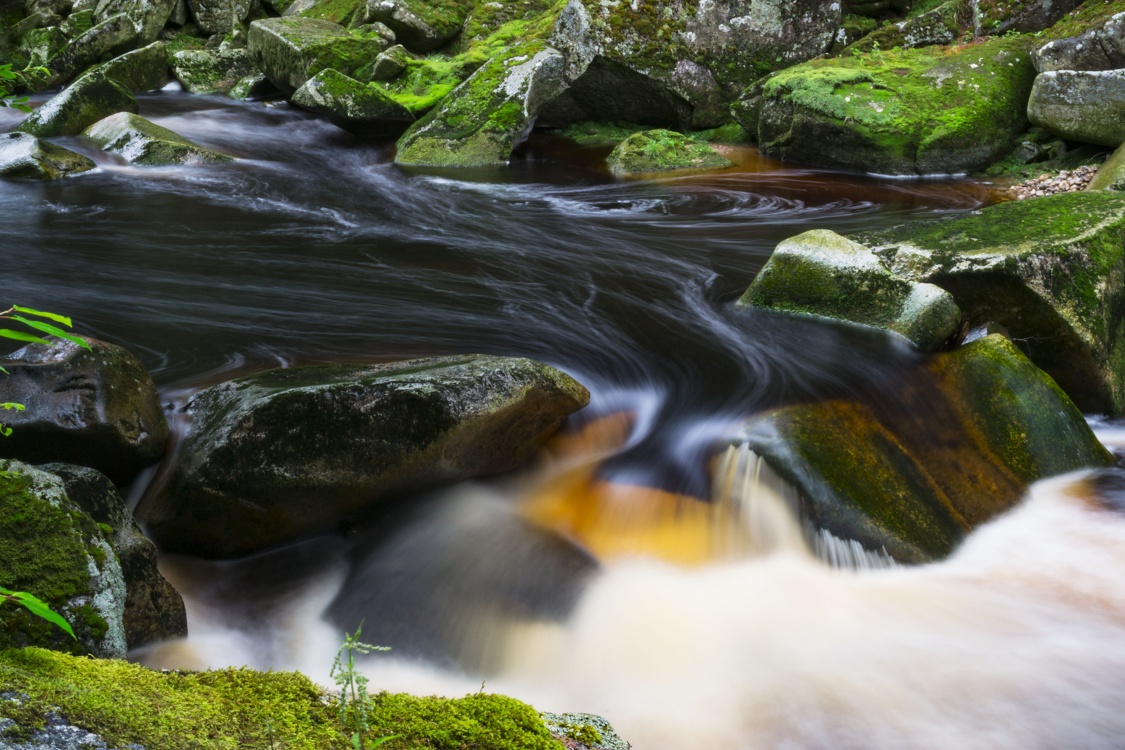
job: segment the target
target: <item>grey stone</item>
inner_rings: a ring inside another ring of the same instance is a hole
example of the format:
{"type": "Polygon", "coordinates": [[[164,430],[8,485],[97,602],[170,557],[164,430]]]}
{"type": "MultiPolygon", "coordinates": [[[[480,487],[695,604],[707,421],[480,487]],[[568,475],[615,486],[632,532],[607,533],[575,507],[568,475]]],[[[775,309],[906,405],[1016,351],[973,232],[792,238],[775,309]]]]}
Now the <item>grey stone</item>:
{"type": "Polygon", "coordinates": [[[248,18],[253,4],[252,0],[187,0],[192,16],[199,27],[205,34],[226,34],[244,24],[248,18]]]}
{"type": "Polygon", "coordinates": [[[1041,73],[1056,70],[1111,70],[1125,67],[1125,13],[1118,13],[1100,24],[1076,36],[1048,41],[1033,49],[1032,58],[1037,70],[1041,73]]]}
{"type": "Polygon", "coordinates": [[[372,71],[372,81],[384,81],[393,79],[406,70],[411,57],[410,53],[401,45],[396,45],[377,55],[372,71]]]}
{"type": "Polygon", "coordinates": [[[186,90],[194,94],[228,93],[243,79],[258,72],[252,56],[248,50],[242,49],[222,50],[182,50],[171,56],[171,72],[186,90]]]}
{"type": "Polygon", "coordinates": [[[158,90],[164,87],[170,79],[167,52],[163,41],[154,43],[120,56],[104,64],[100,69],[108,78],[116,81],[133,92],[144,92],[158,90]]]}
{"type": "Polygon", "coordinates": [[[232,161],[231,157],[200,146],[170,130],[157,125],[135,114],[122,112],[112,115],[94,124],[84,132],[84,136],[95,143],[105,151],[116,154],[132,164],[153,165],[179,165],[212,163],[232,161]]]}
{"type": "Polygon", "coordinates": [[[82,71],[110,54],[119,54],[136,46],[138,35],[135,25],[129,17],[123,13],[106,18],[84,33],[69,42],[47,65],[49,76],[41,88],[47,88],[63,84],[82,71]]]}
{"type": "Polygon", "coordinates": [[[337,126],[359,136],[378,138],[394,138],[402,134],[415,120],[414,116],[376,85],[362,83],[333,70],[325,70],[318,73],[294,93],[291,99],[292,103],[303,108],[323,115],[337,126]]]}
{"type": "Polygon", "coordinates": [[[0,176],[12,178],[57,179],[72,174],[88,171],[95,168],[95,163],[86,157],[24,133],[12,133],[0,134],[0,176]]]}
{"type": "Polygon", "coordinates": [[[361,68],[372,63],[377,55],[389,46],[390,42],[378,33],[349,30],[329,21],[297,17],[260,19],[251,24],[248,35],[248,48],[257,66],[281,92],[290,95],[321,70],[332,69],[349,76],[361,68]]]}
{"type": "Polygon", "coordinates": [[[439,6],[417,0],[367,0],[365,17],[368,22],[378,22],[384,24],[394,32],[397,41],[411,51],[421,53],[430,52],[446,44],[459,34],[472,7],[471,3],[444,3],[439,6]]]}
{"type": "Polygon", "coordinates": [[[95,17],[98,22],[102,22],[118,14],[125,14],[133,23],[136,33],[136,41],[134,46],[145,46],[157,40],[159,34],[169,20],[178,0],[98,0],[95,10],[95,17]]]}
{"type": "Polygon", "coordinates": [[[35,110],[17,127],[18,131],[41,137],[78,134],[95,122],[111,114],[122,111],[135,112],[139,109],[134,95],[119,83],[107,77],[103,72],[95,71],[83,76],[35,110]]]}
{"type": "Polygon", "coordinates": [[[1030,121],[1065,139],[1116,147],[1125,141],[1125,69],[1103,71],[1079,71],[1057,70],[1043,73],[1036,77],[1027,109],[1030,121]]]}

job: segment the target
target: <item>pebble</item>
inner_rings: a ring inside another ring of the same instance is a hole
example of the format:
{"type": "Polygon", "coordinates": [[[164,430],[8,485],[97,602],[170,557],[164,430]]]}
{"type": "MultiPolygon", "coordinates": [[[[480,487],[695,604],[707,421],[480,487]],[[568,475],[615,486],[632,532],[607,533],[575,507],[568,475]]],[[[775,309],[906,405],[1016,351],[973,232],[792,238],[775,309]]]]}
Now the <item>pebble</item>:
{"type": "Polygon", "coordinates": [[[1073,170],[1064,170],[1055,175],[1043,175],[1025,181],[1008,189],[1019,200],[1034,197],[1084,190],[1098,170],[1097,166],[1087,165],[1078,167],[1073,170]]]}

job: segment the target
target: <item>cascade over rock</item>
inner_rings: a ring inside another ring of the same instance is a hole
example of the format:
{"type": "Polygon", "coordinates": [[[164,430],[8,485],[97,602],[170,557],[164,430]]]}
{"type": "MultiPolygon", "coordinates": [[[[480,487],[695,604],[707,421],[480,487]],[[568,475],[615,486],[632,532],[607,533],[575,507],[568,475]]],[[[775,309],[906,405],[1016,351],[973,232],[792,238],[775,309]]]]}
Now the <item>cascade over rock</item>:
{"type": "Polygon", "coordinates": [[[354,517],[371,517],[396,495],[471,477],[505,472],[521,464],[571,413],[588,403],[588,391],[564,373],[530,360],[483,356],[455,356],[376,365],[329,365],[277,370],[238,379],[199,392],[188,405],[193,422],[178,463],[165,484],[137,508],[138,517],[163,549],[210,557],[230,557],[244,555],[344,524],[354,517]]]}

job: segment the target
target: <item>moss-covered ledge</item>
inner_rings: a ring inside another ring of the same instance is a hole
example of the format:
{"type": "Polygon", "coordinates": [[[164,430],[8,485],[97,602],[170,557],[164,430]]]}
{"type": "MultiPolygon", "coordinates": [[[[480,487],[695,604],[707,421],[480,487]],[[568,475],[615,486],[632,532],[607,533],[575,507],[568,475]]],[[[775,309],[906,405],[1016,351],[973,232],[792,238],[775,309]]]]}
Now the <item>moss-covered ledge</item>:
{"type": "MultiPolygon", "coordinates": [[[[289,750],[338,750],[347,744],[333,698],[301,673],[261,672],[238,667],[206,672],[161,672],[123,661],[82,658],[39,649],[0,650],[0,746],[25,741],[54,717],[100,736],[110,747],[125,747],[135,742],[148,750],[240,750],[244,748],[285,748],[289,750]]],[[[400,694],[381,693],[373,698],[370,739],[396,735],[380,747],[390,750],[461,750],[556,750],[615,746],[607,741],[588,746],[580,741],[600,734],[571,727],[564,743],[561,735],[553,735],[535,708],[503,695],[473,694],[461,699],[423,698],[400,694]]]]}

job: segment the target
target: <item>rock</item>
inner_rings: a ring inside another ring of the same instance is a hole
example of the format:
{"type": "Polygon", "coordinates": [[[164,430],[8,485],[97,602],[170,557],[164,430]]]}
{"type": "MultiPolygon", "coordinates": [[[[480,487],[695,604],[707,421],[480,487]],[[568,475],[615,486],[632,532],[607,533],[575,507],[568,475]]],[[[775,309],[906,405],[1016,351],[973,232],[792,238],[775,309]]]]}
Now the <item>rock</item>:
{"type": "Polygon", "coordinates": [[[451,167],[506,165],[512,152],[529,134],[542,107],[563,89],[563,56],[557,51],[540,43],[532,42],[507,49],[492,58],[442,100],[440,105],[414,124],[399,140],[395,163],[409,165],[451,167]]]}
{"type": "Polygon", "coordinates": [[[116,154],[132,164],[153,165],[179,165],[212,163],[232,161],[231,157],[200,146],[170,130],[157,125],[137,115],[122,112],[103,119],[84,131],[83,135],[95,143],[105,151],[116,154]]]}
{"type": "Polygon", "coordinates": [[[883,26],[864,37],[848,48],[848,52],[865,53],[878,49],[886,50],[898,47],[904,49],[936,45],[949,45],[961,37],[963,29],[971,26],[973,15],[970,0],[948,0],[931,11],[883,26]]]}
{"type": "Polygon", "coordinates": [[[995,334],[927,361],[910,380],[906,391],[888,399],[884,393],[782,408],[753,419],[741,440],[801,493],[802,509],[812,524],[844,539],[854,539],[873,552],[884,549],[900,562],[925,562],[947,556],[971,529],[1018,503],[1027,484],[1040,478],[1092,466],[1112,466],[1113,459],[1093,435],[1081,414],[1050,378],[1031,364],[1009,340],[995,334]]]}
{"type": "Polygon", "coordinates": [[[975,31],[976,35],[987,34],[997,35],[1009,32],[1034,33],[1047,29],[1081,4],[1084,0],[973,0],[975,31]]]}
{"type": "Polygon", "coordinates": [[[569,0],[548,43],[566,56],[574,102],[587,105],[585,112],[551,108],[545,114],[545,121],[563,126],[582,120],[612,121],[616,119],[667,128],[711,127],[727,120],[727,107],[747,85],[769,72],[815,57],[829,50],[842,20],[841,5],[833,0],[716,0],[702,4],[677,0],[660,3],[604,3],[597,0],[569,0]],[[688,102],[690,121],[658,119],[642,109],[632,118],[625,106],[618,109],[625,117],[616,116],[614,99],[595,99],[600,93],[626,94],[640,103],[661,91],[681,97],[688,102]],[[649,93],[642,98],[633,89],[642,83],[649,93]]]}
{"type": "Polygon", "coordinates": [[[825,317],[889,330],[901,334],[923,350],[935,351],[941,348],[960,327],[961,313],[951,295],[933,284],[912,282],[891,272],[871,250],[828,230],[812,230],[780,243],[737,304],[774,310],[825,317]]]}
{"type": "Polygon", "coordinates": [[[575,713],[557,714],[542,711],[540,715],[553,737],[569,748],[575,742],[579,743],[579,747],[596,748],[600,750],[630,750],[631,744],[619,736],[606,718],[597,715],[585,713],[575,713]]]}
{"type": "Polygon", "coordinates": [[[475,3],[464,0],[446,0],[436,3],[417,0],[367,0],[366,11],[366,21],[383,23],[395,33],[396,40],[412,52],[423,53],[432,51],[446,44],[459,34],[475,3]]]}
{"type": "Polygon", "coordinates": [[[62,50],[70,41],[66,33],[58,26],[52,26],[44,28],[35,29],[24,35],[21,45],[15,52],[14,59],[18,61],[16,68],[22,68],[44,66],[62,50]]]}
{"type": "Polygon", "coordinates": [[[120,347],[90,338],[91,351],[63,340],[49,345],[31,344],[0,359],[9,376],[0,379],[0,402],[23,403],[27,411],[5,413],[5,420],[15,431],[0,444],[0,455],[37,463],[56,461],[94,467],[118,483],[130,480],[138,471],[162,458],[170,434],[151,378],[135,356],[120,347]]]}
{"type": "Polygon", "coordinates": [[[225,35],[246,22],[249,16],[253,4],[252,0],[187,0],[192,16],[202,32],[208,35],[221,34],[225,35]]]}
{"type": "Polygon", "coordinates": [[[681,134],[665,130],[649,130],[633,134],[617,145],[607,160],[612,173],[618,175],[631,175],[683,170],[704,171],[728,168],[735,165],[705,143],[696,142],[681,134]]]}
{"type": "Polygon", "coordinates": [[[96,71],[83,76],[30,114],[18,127],[18,131],[41,137],[76,135],[97,121],[117,112],[138,112],[138,104],[132,93],[122,85],[101,72],[96,71]]]}
{"type": "Polygon", "coordinates": [[[358,514],[368,518],[395,496],[447,482],[510,470],[521,464],[572,412],[588,403],[588,391],[563,373],[528,360],[483,356],[454,356],[379,365],[329,365],[267,372],[231,381],[198,393],[188,405],[194,422],[183,446],[181,460],[163,487],[141,502],[137,515],[162,549],[210,557],[235,557],[338,526],[358,514]]]}
{"type": "Polygon", "coordinates": [[[92,28],[69,42],[46,66],[49,74],[41,84],[37,84],[36,88],[40,90],[64,84],[85,69],[103,59],[108,55],[119,54],[128,50],[134,46],[137,39],[137,30],[132,20],[124,14],[117,14],[102,21],[92,28]]]}
{"type": "Polygon", "coordinates": [[[1029,121],[1065,139],[1116,147],[1125,141],[1125,69],[1104,71],[1049,71],[1036,77],[1027,109],[1029,121]]]}
{"type": "Polygon", "coordinates": [[[1110,190],[1125,191],[1125,144],[1122,144],[1098,170],[1088,185],[1087,190],[1110,190]]]}
{"type": "Polygon", "coordinates": [[[68,498],[61,478],[18,462],[0,460],[0,569],[0,579],[9,590],[26,591],[42,600],[71,625],[78,640],[73,640],[60,628],[28,613],[24,608],[6,605],[0,609],[0,649],[35,646],[107,658],[125,659],[126,651],[123,617],[126,595],[124,577],[117,558],[98,525],[68,498]]]}
{"type": "Polygon", "coordinates": [[[104,475],[93,469],[67,464],[46,464],[36,467],[60,478],[69,499],[96,523],[112,530],[106,537],[121,566],[126,592],[123,616],[123,625],[127,647],[133,649],[153,641],[187,636],[186,610],[181,596],[158,571],[156,546],[144,535],[112,482],[104,475]]]}
{"type": "Polygon", "coordinates": [[[256,72],[249,75],[239,81],[228,93],[231,99],[245,100],[266,98],[280,93],[268,80],[264,74],[256,72]]]}
{"type": "Polygon", "coordinates": [[[365,0],[296,0],[284,10],[283,15],[299,15],[303,17],[327,20],[345,27],[354,28],[363,23],[365,19],[367,5],[365,0]]]}
{"type": "Polygon", "coordinates": [[[1104,20],[1078,35],[1048,41],[1036,47],[1032,52],[1033,63],[1040,73],[1056,70],[1073,70],[1092,71],[1125,68],[1125,11],[1104,20]]]}
{"type": "Polygon", "coordinates": [[[24,133],[0,133],[0,176],[13,178],[56,179],[72,174],[88,171],[95,168],[95,163],[86,157],[24,133]]]}
{"type": "Polygon", "coordinates": [[[206,50],[185,50],[175,53],[171,59],[172,73],[186,90],[194,94],[228,93],[243,79],[257,72],[253,59],[247,49],[229,49],[220,51],[206,50]]]}
{"type": "Polygon", "coordinates": [[[328,21],[295,17],[256,20],[251,24],[248,36],[248,48],[257,66],[279,90],[289,96],[321,70],[332,69],[349,76],[361,67],[373,63],[376,56],[390,45],[389,41],[375,32],[350,31],[328,21]]]}
{"type": "Polygon", "coordinates": [[[406,70],[411,59],[409,52],[401,45],[396,45],[379,54],[376,58],[372,71],[372,80],[380,81],[393,79],[406,70]]]}
{"type": "MultiPolygon", "coordinates": [[[[1026,129],[1025,104],[1035,75],[1022,38],[996,40],[954,52],[935,47],[811,61],[777,73],[761,84],[761,97],[756,120],[760,147],[763,155],[825,167],[888,174],[943,174],[963,172],[979,168],[1010,151],[1018,134],[1026,129]]],[[[754,123],[752,118],[741,118],[745,128],[754,123]]]]}
{"type": "Polygon", "coordinates": [[[402,134],[415,120],[414,116],[394,100],[378,86],[362,83],[330,69],[318,73],[295,92],[292,97],[292,103],[303,108],[323,115],[337,126],[359,136],[377,138],[394,138],[402,134]]]}
{"type": "Polygon", "coordinates": [[[911,280],[937,284],[953,294],[970,327],[993,321],[1006,327],[1035,364],[1047,372],[1083,411],[1120,414],[1125,404],[1125,325],[1119,312],[1125,304],[1125,197],[1112,191],[1092,192],[1084,191],[1003,203],[954,220],[917,223],[854,237],[883,257],[891,270],[911,280]]]}
{"type": "Polygon", "coordinates": [[[116,81],[126,88],[134,92],[156,91],[162,88],[169,82],[169,71],[167,51],[163,42],[154,43],[120,56],[101,66],[100,70],[109,78],[116,81]]]}
{"type": "Polygon", "coordinates": [[[118,14],[123,14],[132,21],[136,32],[135,47],[145,46],[157,40],[159,34],[168,22],[178,0],[98,0],[95,10],[95,19],[100,23],[118,14]]]}
{"type": "Polygon", "coordinates": [[[62,27],[67,36],[72,38],[80,35],[88,31],[96,25],[93,8],[87,10],[75,11],[71,12],[64,22],[62,27]]]}

